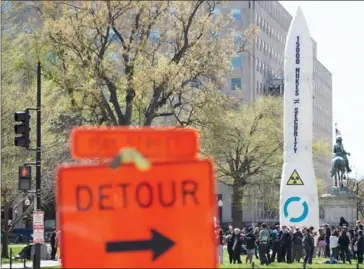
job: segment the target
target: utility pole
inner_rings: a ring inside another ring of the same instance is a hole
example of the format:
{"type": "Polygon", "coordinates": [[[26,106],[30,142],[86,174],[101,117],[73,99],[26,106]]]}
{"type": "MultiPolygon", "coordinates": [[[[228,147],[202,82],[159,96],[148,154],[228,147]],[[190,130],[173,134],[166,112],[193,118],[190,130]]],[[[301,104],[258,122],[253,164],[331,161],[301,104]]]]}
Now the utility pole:
{"type": "MultiPolygon", "coordinates": [[[[37,137],[36,146],[36,210],[41,210],[41,64],[39,60],[37,68],[37,105],[36,109],[37,115],[37,120],[36,133],[37,137]]],[[[35,255],[33,263],[33,268],[41,269],[41,243],[35,243],[35,255]]]]}
{"type": "MultiPolygon", "coordinates": [[[[40,211],[41,207],[41,63],[38,61],[37,70],[37,93],[36,91],[37,101],[36,108],[28,108],[24,111],[20,111],[15,113],[14,117],[16,124],[14,127],[15,134],[14,143],[15,146],[22,147],[29,151],[36,151],[36,163],[26,163],[22,166],[19,166],[18,180],[18,190],[20,191],[31,192],[31,165],[36,167],[36,183],[34,211],[40,211]],[[29,111],[37,111],[36,134],[36,148],[30,148],[30,124],[29,122],[30,118],[29,111]]],[[[40,269],[41,247],[42,243],[35,243],[35,254],[33,258],[33,268],[37,268],[40,269]]],[[[33,223],[33,230],[35,229],[33,223]]]]}

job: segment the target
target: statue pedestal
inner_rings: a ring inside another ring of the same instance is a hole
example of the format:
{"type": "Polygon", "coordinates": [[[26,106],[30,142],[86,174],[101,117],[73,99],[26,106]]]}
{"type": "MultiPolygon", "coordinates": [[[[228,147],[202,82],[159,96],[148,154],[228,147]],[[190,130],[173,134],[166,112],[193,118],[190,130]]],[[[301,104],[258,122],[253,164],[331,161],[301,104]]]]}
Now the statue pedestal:
{"type": "Polygon", "coordinates": [[[324,194],[320,197],[320,223],[327,223],[331,225],[338,226],[340,221],[340,217],[344,217],[344,219],[348,222],[350,226],[355,226],[357,215],[357,204],[359,197],[355,194],[353,192],[349,191],[347,187],[335,187],[334,185],[328,193],[324,194]]]}

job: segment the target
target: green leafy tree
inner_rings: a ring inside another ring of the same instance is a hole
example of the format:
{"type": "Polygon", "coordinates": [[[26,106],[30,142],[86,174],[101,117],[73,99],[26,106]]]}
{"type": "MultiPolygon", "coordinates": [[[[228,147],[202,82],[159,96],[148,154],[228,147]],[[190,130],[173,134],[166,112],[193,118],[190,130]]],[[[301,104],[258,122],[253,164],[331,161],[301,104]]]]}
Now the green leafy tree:
{"type": "MultiPolygon", "coordinates": [[[[3,235],[2,257],[9,258],[8,247],[8,235],[14,228],[16,224],[22,221],[24,217],[28,217],[31,221],[31,214],[33,210],[33,195],[27,195],[18,192],[18,167],[27,162],[35,162],[35,155],[34,151],[28,151],[23,148],[15,147],[14,142],[15,133],[14,132],[14,113],[35,106],[36,72],[36,59],[32,59],[25,48],[29,45],[23,41],[25,34],[21,32],[22,24],[16,19],[16,15],[12,9],[8,9],[2,12],[2,33],[1,44],[2,48],[1,75],[2,88],[1,105],[1,126],[2,130],[1,143],[1,206],[3,214],[1,231],[3,235]],[[28,197],[31,203],[24,212],[21,208],[26,198],[28,197]],[[13,219],[9,218],[9,209],[13,209],[13,219]]],[[[54,200],[53,170],[57,163],[65,158],[65,152],[69,150],[64,145],[62,139],[54,138],[49,131],[50,123],[54,118],[52,117],[56,101],[51,99],[45,94],[43,99],[45,104],[42,108],[43,118],[42,140],[43,138],[42,151],[43,164],[42,169],[42,204],[44,209],[50,201],[54,200]]],[[[30,122],[31,126],[31,148],[35,148],[36,114],[31,112],[31,117],[30,122]]],[[[33,168],[33,188],[34,186],[35,173],[33,168]]],[[[48,87],[47,82],[43,86],[48,87]]]]}
{"type": "MultiPolygon", "coordinates": [[[[53,68],[47,69],[47,78],[55,83],[59,89],[57,94],[65,111],[58,112],[63,115],[57,126],[88,123],[97,124],[128,125],[151,125],[156,119],[170,117],[178,122],[182,106],[185,112],[187,105],[196,99],[194,81],[202,91],[214,93],[220,89],[231,70],[231,58],[239,51],[249,51],[257,30],[254,25],[243,33],[234,33],[235,36],[241,34],[237,46],[233,41],[233,29],[228,27],[231,20],[214,14],[216,1],[200,1],[105,1],[33,2],[34,14],[38,14],[41,24],[37,20],[31,28],[38,28],[33,35],[32,48],[33,54],[39,51],[39,47],[47,47],[54,55],[53,68]],[[224,35],[218,34],[224,28],[224,35]]],[[[206,99],[202,99],[200,103],[205,103],[206,99]]]]}
{"type": "MultiPolygon", "coordinates": [[[[272,213],[276,211],[277,199],[277,191],[278,191],[283,161],[283,109],[281,97],[261,97],[257,101],[243,106],[235,110],[228,111],[208,129],[202,132],[202,137],[204,153],[213,156],[216,164],[217,173],[218,179],[232,186],[232,203],[233,207],[232,216],[235,225],[240,226],[242,218],[242,206],[244,199],[244,194],[254,191],[254,188],[261,188],[273,184],[277,187],[270,197],[274,200],[267,199],[264,207],[270,208],[272,213]]],[[[328,147],[322,140],[314,142],[313,149],[314,156],[329,154],[328,147]]]]}

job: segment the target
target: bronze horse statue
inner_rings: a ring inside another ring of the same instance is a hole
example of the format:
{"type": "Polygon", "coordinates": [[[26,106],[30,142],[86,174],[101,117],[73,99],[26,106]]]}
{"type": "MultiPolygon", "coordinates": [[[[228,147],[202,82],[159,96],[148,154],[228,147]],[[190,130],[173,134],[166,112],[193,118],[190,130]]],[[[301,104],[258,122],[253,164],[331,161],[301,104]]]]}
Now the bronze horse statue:
{"type": "Polygon", "coordinates": [[[347,172],[346,169],[346,160],[343,158],[339,156],[334,156],[331,163],[331,175],[332,179],[334,176],[335,187],[339,186],[337,184],[339,181],[339,184],[342,188],[343,186],[343,180],[346,179],[345,173],[347,172]]]}

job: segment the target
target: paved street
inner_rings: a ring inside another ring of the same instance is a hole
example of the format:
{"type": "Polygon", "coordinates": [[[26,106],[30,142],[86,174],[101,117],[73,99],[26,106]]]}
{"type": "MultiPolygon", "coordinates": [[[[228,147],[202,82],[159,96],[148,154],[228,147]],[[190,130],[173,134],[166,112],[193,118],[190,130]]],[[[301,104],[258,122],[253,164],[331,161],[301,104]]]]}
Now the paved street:
{"type": "MultiPolygon", "coordinates": [[[[45,261],[41,261],[41,267],[53,267],[58,266],[60,265],[60,261],[56,261],[49,260],[45,261]]],[[[23,265],[23,263],[19,263],[17,262],[12,264],[12,268],[24,268],[23,265]]],[[[32,261],[29,261],[25,263],[28,268],[32,268],[33,264],[32,265],[32,261]]],[[[1,268],[10,268],[10,264],[3,264],[2,263],[1,268]]]]}

